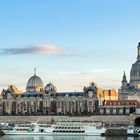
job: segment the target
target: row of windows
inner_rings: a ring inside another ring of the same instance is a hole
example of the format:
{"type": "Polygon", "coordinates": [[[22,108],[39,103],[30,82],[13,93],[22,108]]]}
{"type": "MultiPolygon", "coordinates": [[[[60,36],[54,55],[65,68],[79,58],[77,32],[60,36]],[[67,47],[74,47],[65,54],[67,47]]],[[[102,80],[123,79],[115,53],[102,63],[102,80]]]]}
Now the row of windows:
{"type": "Polygon", "coordinates": [[[80,127],[56,127],[56,129],[80,129],[80,127]]]}
{"type": "Polygon", "coordinates": [[[84,96],[84,93],[74,93],[76,94],[70,93],[69,94],[63,93],[58,93],[57,92],[56,97],[63,96],[84,96]]]}
{"type": "Polygon", "coordinates": [[[136,107],[137,103],[123,102],[125,103],[117,102],[110,102],[106,104],[109,105],[135,105],[136,107]]]}
{"type": "Polygon", "coordinates": [[[30,127],[30,125],[18,125],[18,127],[30,127]]]}
{"type": "Polygon", "coordinates": [[[30,129],[16,129],[16,131],[28,131],[30,129]]]}
{"type": "Polygon", "coordinates": [[[51,127],[51,125],[38,125],[41,127],[51,127]]]}
{"type": "Polygon", "coordinates": [[[86,131],[65,131],[61,130],[59,131],[55,130],[52,132],[61,133],[84,133],[86,131]]]}

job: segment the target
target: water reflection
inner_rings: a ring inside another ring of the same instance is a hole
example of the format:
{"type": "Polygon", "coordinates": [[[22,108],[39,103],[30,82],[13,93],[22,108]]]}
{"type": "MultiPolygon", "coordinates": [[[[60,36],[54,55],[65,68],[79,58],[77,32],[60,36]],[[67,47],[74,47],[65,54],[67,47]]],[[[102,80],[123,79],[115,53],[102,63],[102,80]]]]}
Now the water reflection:
{"type": "Polygon", "coordinates": [[[10,136],[6,135],[8,136],[2,136],[1,135],[0,140],[139,140],[140,138],[140,137],[136,138],[130,137],[121,137],[123,136],[119,137],[119,136],[108,137],[92,136],[20,136],[22,135],[18,136],[10,136]]]}

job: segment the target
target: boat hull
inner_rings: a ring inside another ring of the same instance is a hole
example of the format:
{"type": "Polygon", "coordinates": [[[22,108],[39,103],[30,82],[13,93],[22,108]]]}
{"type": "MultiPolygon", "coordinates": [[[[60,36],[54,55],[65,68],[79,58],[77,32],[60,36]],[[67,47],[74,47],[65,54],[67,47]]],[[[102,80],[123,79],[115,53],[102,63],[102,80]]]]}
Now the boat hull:
{"type": "Polygon", "coordinates": [[[46,135],[51,136],[64,136],[62,135],[66,136],[64,135],[77,136],[82,136],[80,135],[85,136],[100,136],[103,134],[99,133],[42,133],[36,132],[38,133],[32,132],[27,132],[23,133],[17,132],[4,132],[4,135],[44,135],[48,136],[46,135]]]}

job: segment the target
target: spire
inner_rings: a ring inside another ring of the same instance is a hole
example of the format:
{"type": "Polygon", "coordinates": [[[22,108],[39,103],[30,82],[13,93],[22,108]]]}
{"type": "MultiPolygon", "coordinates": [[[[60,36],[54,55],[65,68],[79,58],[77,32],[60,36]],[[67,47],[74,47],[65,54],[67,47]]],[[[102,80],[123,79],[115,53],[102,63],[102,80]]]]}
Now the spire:
{"type": "Polygon", "coordinates": [[[124,73],[123,78],[126,78],[126,75],[124,70],[124,73]]]}
{"type": "Polygon", "coordinates": [[[34,75],[36,75],[37,68],[34,68],[34,75]]]}
{"type": "Polygon", "coordinates": [[[127,83],[127,78],[124,70],[123,80],[122,78],[122,84],[125,83],[127,83]]]}

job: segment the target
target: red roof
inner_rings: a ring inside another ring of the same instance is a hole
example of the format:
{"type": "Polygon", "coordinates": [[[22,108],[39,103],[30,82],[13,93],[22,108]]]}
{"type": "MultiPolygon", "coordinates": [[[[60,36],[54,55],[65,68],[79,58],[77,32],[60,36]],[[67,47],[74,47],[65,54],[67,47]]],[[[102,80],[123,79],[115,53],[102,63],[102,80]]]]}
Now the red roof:
{"type": "Polygon", "coordinates": [[[137,106],[135,107],[140,108],[140,102],[136,100],[106,100],[105,102],[105,106],[137,106]]]}

